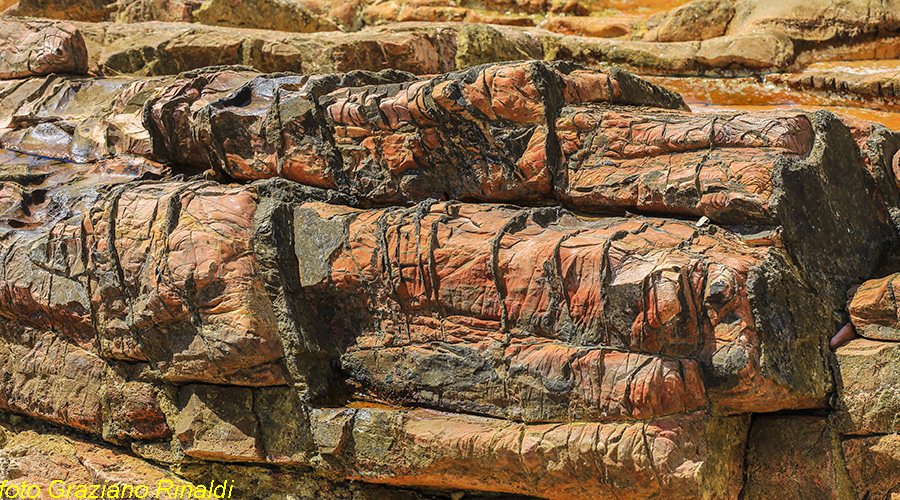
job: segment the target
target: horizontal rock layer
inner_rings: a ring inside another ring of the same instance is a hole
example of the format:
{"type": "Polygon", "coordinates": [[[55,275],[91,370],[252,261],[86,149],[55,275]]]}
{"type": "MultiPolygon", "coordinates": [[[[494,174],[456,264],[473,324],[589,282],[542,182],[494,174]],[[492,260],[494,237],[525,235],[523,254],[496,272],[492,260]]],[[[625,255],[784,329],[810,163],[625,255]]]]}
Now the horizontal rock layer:
{"type": "MultiPolygon", "coordinates": [[[[568,63],[491,64],[498,60],[550,57],[593,62],[620,61],[658,73],[736,73],[789,66],[820,38],[839,44],[892,33],[892,16],[875,8],[877,32],[856,26],[861,6],[849,1],[829,28],[808,6],[701,0],[671,13],[643,40],[589,40],[527,28],[413,24],[315,36],[174,24],[83,25],[95,73],[142,76],[31,78],[0,82],[0,145],[76,164],[3,151],[0,155],[0,408],[92,435],[66,441],[20,432],[0,477],[14,480],[61,476],[138,482],[174,476],[118,454],[123,447],[196,483],[228,476],[251,480],[241,494],[304,497],[420,495],[403,488],[529,495],[546,498],[763,498],[810,494],[824,498],[895,494],[894,339],[893,275],[862,284],[849,307],[860,335],[830,357],[824,343],[842,320],[846,288],[887,269],[900,220],[896,134],[854,119],[821,112],[690,114],[678,96],[617,69],[587,70],[568,63]],[[167,76],[211,64],[240,64],[299,73],[262,75],[248,67],[214,68],[167,76]],[[347,488],[343,480],[389,485],[347,488]]],[[[117,2],[121,18],[161,15],[216,24],[305,30],[356,28],[372,19],[466,18],[518,25],[523,16],[501,16],[456,6],[347,3],[340,12],[328,2],[266,3],[251,11],[231,1],[117,2]]],[[[9,59],[9,77],[84,70],[83,51],[49,64],[45,51],[78,40],[57,41],[53,25],[35,21],[32,52],[9,59]]],[[[583,31],[597,26],[571,18],[544,26],[583,31]]],[[[642,36],[644,24],[623,21],[620,32],[642,36]]]]}
{"type": "Polygon", "coordinates": [[[559,208],[528,208],[431,201],[410,208],[360,209],[335,204],[340,196],[281,179],[243,186],[171,179],[171,170],[143,159],[122,157],[93,164],[63,164],[7,153],[3,174],[5,189],[19,193],[4,210],[4,273],[0,315],[5,316],[2,407],[95,434],[115,443],[129,443],[140,456],[175,464],[185,456],[200,460],[302,466],[341,477],[400,486],[474,489],[564,498],[588,498],[625,491],[637,498],[731,495],[739,489],[747,421],[736,413],[817,407],[825,403],[824,367],[818,352],[829,324],[781,247],[746,240],[724,229],[653,218],[580,219],[559,208]],[[393,403],[393,407],[327,409],[311,401],[335,401],[334,389],[393,403]],[[769,309],[782,293],[798,304],[789,316],[769,309]],[[506,463],[502,477],[476,463],[506,463]],[[436,410],[406,410],[402,405],[429,406],[436,410]],[[459,452],[464,442],[484,443],[459,452]],[[395,435],[392,445],[377,440],[395,435]]]}

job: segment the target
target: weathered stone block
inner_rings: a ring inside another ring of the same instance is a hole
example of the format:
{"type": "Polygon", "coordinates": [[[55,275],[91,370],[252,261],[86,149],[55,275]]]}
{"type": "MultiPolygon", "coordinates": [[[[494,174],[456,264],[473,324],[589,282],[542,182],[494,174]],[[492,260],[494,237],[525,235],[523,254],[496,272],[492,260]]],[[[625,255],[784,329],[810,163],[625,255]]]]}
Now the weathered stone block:
{"type": "Polygon", "coordinates": [[[181,443],[187,455],[208,460],[233,461],[259,461],[265,459],[259,432],[259,424],[253,412],[253,393],[249,388],[225,387],[195,384],[183,387],[178,394],[179,411],[174,430],[175,435],[181,443]]]}
{"type": "Polygon", "coordinates": [[[88,69],[88,56],[83,37],[76,27],[67,23],[39,20],[23,21],[11,19],[1,19],[0,25],[0,79],[9,79],[58,73],[85,74],[88,69]]]}
{"type": "Polygon", "coordinates": [[[900,362],[900,343],[890,342],[881,342],[865,339],[856,339],[846,344],[835,352],[838,370],[839,396],[837,407],[841,425],[841,431],[846,434],[880,434],[900,432],[900,362]]]}

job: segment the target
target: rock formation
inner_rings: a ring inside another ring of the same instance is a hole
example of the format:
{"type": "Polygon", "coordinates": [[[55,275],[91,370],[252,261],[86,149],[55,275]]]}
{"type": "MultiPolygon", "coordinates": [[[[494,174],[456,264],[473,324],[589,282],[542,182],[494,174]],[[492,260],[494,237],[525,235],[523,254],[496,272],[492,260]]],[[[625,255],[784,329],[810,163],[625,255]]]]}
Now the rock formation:
{"type": "MultiPolygon", "coordinates": [[[[825,110],[691,112],[681,95],[617,67],[590,68],[571,61],[536,58],[627,60],[647,70],[746,71],[788,67],[811,40],[854,43],[894,25],[886,4],[863,15],[855,8],[840,12],[828,33],[823,11],[773,6],[762,0],[727,2],[699,0],[654,17],[644,40],[594,40],[527,27],[420,23],[354,29],[376,16],[489,16],[473,4],[381,3],[269,2],[334,32],[301,34],[177,23],[58,22],[3,18],[9,29],[0,71],[0,479],[22,490],[84,484],[201,489],[231,483],[237,498],[414,499],[462,498],[631,499],[893,498],[900,463],[897,353],[900,323],[896,296],[900,218],[900,134],[878,124],[825,110]],[[657,47],[680,51],[667,69],[641,56],[657,47]],[[745,52],[747,44],[778,56],[771,62],[745,52]]],[[[15,11],[94,20],[121,16],[238,25],[240,2],[108,2],[103,15],[88,3],[20,2],[15,11]]],[[[518,15],[543,11],[589,14],[593,2],[513,2],[518,15]]]]}

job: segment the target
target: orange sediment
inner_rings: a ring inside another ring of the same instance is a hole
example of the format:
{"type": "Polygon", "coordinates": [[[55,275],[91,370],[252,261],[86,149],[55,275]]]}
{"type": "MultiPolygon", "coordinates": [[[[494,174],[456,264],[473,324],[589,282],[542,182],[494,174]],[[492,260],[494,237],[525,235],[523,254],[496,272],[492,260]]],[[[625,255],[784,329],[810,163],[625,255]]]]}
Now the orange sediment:
{"type": "MultiPolygon", "coordinates": [[[[781,83],[787,75],[771,75],[762,79],[754,78],[713,78],[691,77],[682,78],[672,77],[644,77],[648,80],[680,93],[694,112],[720,112],[759,111],[779,109],[824,109],[879,123],[894,130],[900,130],[900,103],[885,102],[879,99],[865,99],[824,92],[794,90],[781,83]]],[[[900,71],[900,61],[845,61],[842,62],[818,63],[811,68],[818,69],[833,68],[837,71],[848,73],[854,71],[858,74],[871,74],[875,72],[887,72],[900,71]]]]}

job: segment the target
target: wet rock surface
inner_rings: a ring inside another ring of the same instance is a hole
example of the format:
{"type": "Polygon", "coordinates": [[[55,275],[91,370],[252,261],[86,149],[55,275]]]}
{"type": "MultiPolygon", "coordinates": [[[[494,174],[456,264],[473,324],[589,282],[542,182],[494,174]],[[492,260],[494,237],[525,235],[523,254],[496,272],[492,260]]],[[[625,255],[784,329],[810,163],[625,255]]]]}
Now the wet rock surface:
{"type": "Polygon", "coordinates": [[[466,498],[628,499],[889,498],[898,493],[898,310],[895,291],[900,205],[899,133],[869,120],[859,106],[894,108],[892,63],[832,63],[829,59],[873,59],[896,55],[898,23],[891,2],[773,2],[758,0],[671,2],[510,2],[269,0],[254,5],[226,0],[123,0],[106,4],[22,0],[9,14],[66,18],[66,22],[3,17],[10,36],[0,52],[0,338],[0,480],[48,486],[53,479],[121,485],[232,483],[239,498],[409,499],[466,498]],[[761,96],[836,110],[745,107],[761,96]],[[725,109],[702,105],[702,91],[713,102],[717,86],[730,90],[725,109]],[[727,80],[672,75],[740,76],[727,80]]]}

